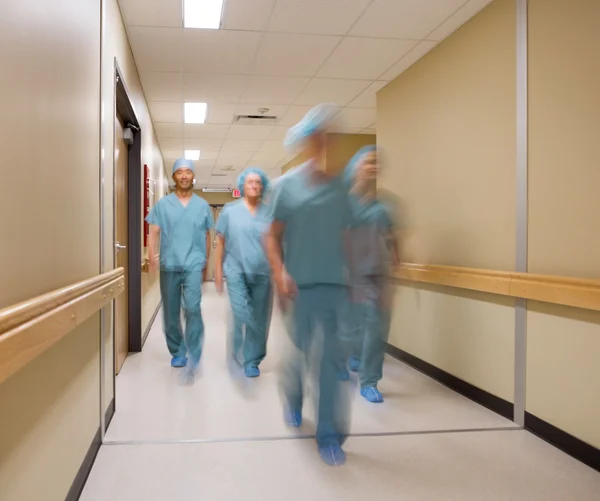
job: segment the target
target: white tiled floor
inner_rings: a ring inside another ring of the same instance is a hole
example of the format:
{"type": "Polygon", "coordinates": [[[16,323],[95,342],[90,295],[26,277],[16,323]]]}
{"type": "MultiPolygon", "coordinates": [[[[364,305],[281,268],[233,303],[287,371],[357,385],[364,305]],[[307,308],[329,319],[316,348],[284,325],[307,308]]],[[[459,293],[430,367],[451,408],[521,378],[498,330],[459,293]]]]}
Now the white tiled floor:
{"type": "Polygon", "coordinates": [[[351,437],[347,444],[348,462],[343,468],[332,469],[320,463],[313,440],[294,437],[313,433],[309,408],[305,427],[297,432],[284,427],[278,394],[276,366],[286,341],[280,317],[275,315],[270,333],[269,354],[262,366],[262,377],[251,381],[230,377],[225,361],[227,301],[215,295],[212,284],[206,285],[203,301],[206,335],[202,372],[193,387],[180,385],[177,370],[171,369],[159,317],[141,354],[129,357],[117,380],[117,411],[98,457],[81,501],[130,501],[264,499],[364,500],[368,495],[383,500],[469,501],[558,500],[597,501],[600,497],[600,475],[526,432],[513,429],[512,423],[466,399],[391,358],[387,360],[381,388],[387,400],[383,405],[367,404],[361,397],[354,399],[352,434],[402,433],[398,435],[351,437]]]}

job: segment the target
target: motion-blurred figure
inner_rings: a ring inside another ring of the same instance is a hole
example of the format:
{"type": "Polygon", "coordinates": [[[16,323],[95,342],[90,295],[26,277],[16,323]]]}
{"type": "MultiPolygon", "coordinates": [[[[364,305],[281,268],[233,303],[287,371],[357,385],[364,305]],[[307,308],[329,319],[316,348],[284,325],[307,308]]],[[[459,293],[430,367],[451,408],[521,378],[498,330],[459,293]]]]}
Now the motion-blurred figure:
{"type": "Polygon", "coordinates": [[[238,178],[238,187],[243,198],[225,205],[216,223],[217,245],[215,260],[215,281],[218,292],[223,293],[223,282],[225,276],[233,315],[233,327],[230,344],[235,361],[244,367],[245,375],[252,378],[260,375],[259,365],[266,355],[267,334],[271,317],[272,303],[272,291],[269,265],[264,248],[264,236],[269,227],[269,221],[267,211],[262,201],[262,195],[269,185],[268,177],[261,169],[250,168],[243,171],[238,178]]]}
{"type": "Polygon", "coordinates": [[[163,304],[164,327],[167,341],[167,345],[172,357],[171,367],[186,367],[189,353],[191,363],[185,377],[194,375],[199,363],[203,346],[204,328],[200,305],[201,301],[202,284],[205,278],[205,270],[210,250],[210,236],[209,231],[213,224],[212,212],[207,202],[193,193],[194,169],[193,162],[185,159],[178,159],[173,166],[173,179],[176,185],[175,192],[159,200],[146,218],[150,226],[148,250],[151,271],[156,270],[160,262],[160,287],[163,304]],[[181,324],[181,305],[185,314],[185,338],[181,324]],[[160,257],[156,251],[160,239],[160,257]]]}
{"type": "Polygon", "coordinates": [[[349,242],[350,250],[350,276],[352,305],[349,323],[354,330],[354,341],[349,364],[351,370],[359,373],[361,395],[369,401],[374,403],[383,402],[383,397],[377,386],[382,377],[385,348],[389,333],[391,308],[391,290],[389,283],[390,265],[399,263],[398,246],[395,217],[397,208],[393,206],[391,199],[378,192],[376,184],[379,171],[379,162],[377,149],[374,145],[361,148],[353,157],[345,169],[344,178],[351,191],[351,205],[353,213],[353,219],[349,242]]]}
{"type": "Polygon", "coordinates": [[[295,427],[301,427],[306,366],[316,380],[316,399],[315,408],[317,419],[316,439],[321,457],[328,465],[340,465],[346,461],[342,446],[348,433],[350,411],[345,393],[350,386],[340,378],[340,361],[346,352],[342,329],[342,318],[348,305],[348,294],[343,239],[351,215],[347,188],[340,177],[332,177],[325,172],[326,131],[333,114],[333,108],[327,105],[320,105],[309,112],[300,123],[290,129],[286,138],[286,147],[305,150],[310,160],[279,178],[269,201],[270,213],[273,221],[266,239],[268,255],[278,293],[286,311],[290,336],[294,346],[284,362],[282,387],[288,424],[295,427]]]}

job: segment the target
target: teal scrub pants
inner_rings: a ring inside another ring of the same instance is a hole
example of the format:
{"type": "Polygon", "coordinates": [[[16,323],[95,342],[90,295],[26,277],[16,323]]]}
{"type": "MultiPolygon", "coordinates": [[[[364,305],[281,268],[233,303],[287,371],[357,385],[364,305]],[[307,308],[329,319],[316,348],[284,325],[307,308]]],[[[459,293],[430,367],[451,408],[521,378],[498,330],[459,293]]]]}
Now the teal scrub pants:
{"type": "Polygon", "coordinates": [[[231,333],[233,354],[235,360],[245,368],[250,367],[258,367],[266,355],[267,341],[272,309],[272,288],[270,275],[244,274],[227,274],[227,288],[233,315],[233,328],[231,333]]]}
{"type": "Polygon", "coordinates": [[[311,362],[315,362],[312,368],[316,373],[316,404],[317,424],[316,439],[320,448],[344,442],[349,432],[350,415],[349,384],[339,380],[340,359],[348,357],[347,346],[342,329],[342,317],[347,313],[348,299],[348,291],[345,286],[331,285],[315,285],[307,287],[299,287],[288,321],[291,338],[296,348],[289,355],[283,366],[282,390],[288,406],[294,410],[301,411],[303,404],[305,367],[311,362]]]}
{"type": "Polygon", "coordinates": [[[390,310],[387,279],[383,276],[367,276],[359,279],[352,294],[353,298],[351,321],[354,327],[354,341],[352,345],[352,356],[360,361],[359,377],[361,388],[376,387],[378,382],[382,379],[385,350],[388,339],[391,319],[390,310]]]}
{"type": "Polygon", "coordinates": [[[204,334],[204,326],[200,307],[202,288],[203,271],[186,271],[182,272],[160,271],[160,287],[163,304],[163,316],[167,345],[172,357],[182,357],[188,354],[193,364],[197,364],[201,356],[204,334]],[[181,312],[182,306],[185,316],[185,338],[181,324],[181,312]]]}

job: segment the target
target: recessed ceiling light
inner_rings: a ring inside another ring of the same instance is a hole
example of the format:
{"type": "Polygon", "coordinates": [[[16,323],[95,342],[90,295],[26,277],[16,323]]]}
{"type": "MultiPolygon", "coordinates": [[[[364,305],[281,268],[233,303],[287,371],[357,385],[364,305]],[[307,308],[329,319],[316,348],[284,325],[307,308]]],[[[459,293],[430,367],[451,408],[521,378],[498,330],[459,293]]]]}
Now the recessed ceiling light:
{"type": "Polygon", "coordinates": [[[188,103],[190,102],[184,104],[184,111],[185,123],[192,124],[200,124],[204,123],[206,119],[207,109],[207,103],[188,103]]]}
{"type": "Polygon", "coordinates": [[[220,28],[223,10],[223,0],[184,0],[183,8],[184,24],[184,28],[216,29],[220,28]]]}
{"type": "Polygon", "coordinates": [[[195,161],[199,160],[200,156],[200,150],[185,150],[185,159],[195,161]]]}

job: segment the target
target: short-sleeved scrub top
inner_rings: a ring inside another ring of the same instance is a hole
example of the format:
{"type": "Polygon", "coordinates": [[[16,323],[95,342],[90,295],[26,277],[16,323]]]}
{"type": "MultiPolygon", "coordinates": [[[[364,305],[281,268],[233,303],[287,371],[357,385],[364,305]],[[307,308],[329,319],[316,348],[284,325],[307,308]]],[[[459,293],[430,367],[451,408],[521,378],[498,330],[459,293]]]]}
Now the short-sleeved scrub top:
{"type": "Polygon", "coordinates": [[[323,284],[346,285],[346,256],[344,248],[344,234],[350,226],[352,219],[348,190],[339,176],[323,183],[314,183],[311,179],[310,167],[307,163],[289,171],[278,180],[269,201],[269,211],[271,219],[284,223],[284,230],[282,243],[284,264],[287,271],[299,287],[323,284]]]}
{"type": "Polygon", "coordinates": [[[223,236],[225,242],[224,269],[225,276],[232,276],[238,274],[270,275],[270,269],[264,246],[264,237],[269,228],[270,220],[266,206],[262,204],[258,206],[256,212],[252,214],[243,199],[225,204],[216,224],[216,231],[223,236]]]}
{"type": "Polygon", "coordinates": [[[160,268],[164,271],[180,272],[185,271],[202,271],[206,265],[206,234],[213,226],[213,218],[211,209],[207,202],[196,195],[192,195],[187,205],[183,205],[175,193],[173,193],[160,199],[151,210],[145,221],[160,228],[160,268]]]}

